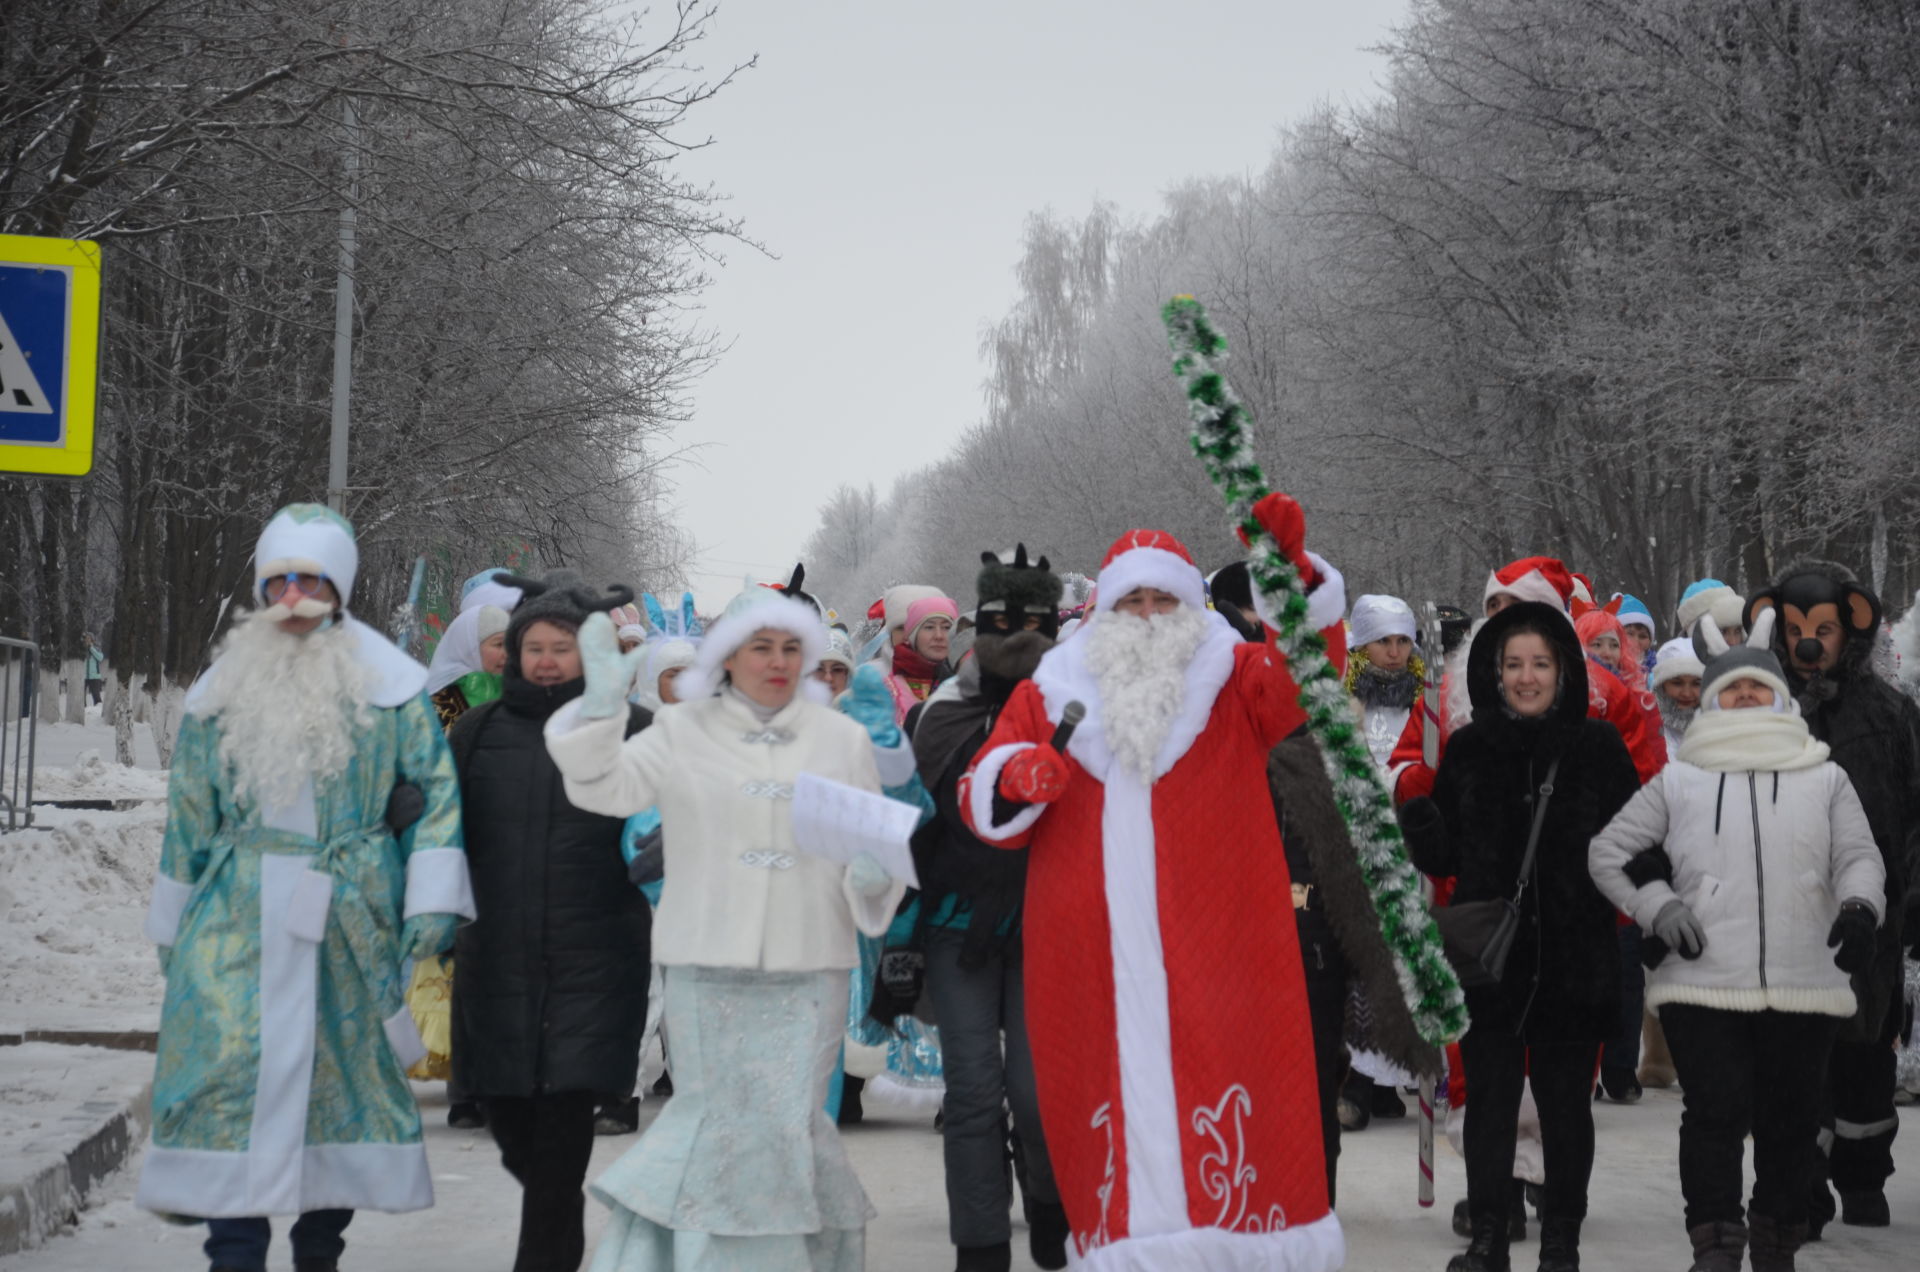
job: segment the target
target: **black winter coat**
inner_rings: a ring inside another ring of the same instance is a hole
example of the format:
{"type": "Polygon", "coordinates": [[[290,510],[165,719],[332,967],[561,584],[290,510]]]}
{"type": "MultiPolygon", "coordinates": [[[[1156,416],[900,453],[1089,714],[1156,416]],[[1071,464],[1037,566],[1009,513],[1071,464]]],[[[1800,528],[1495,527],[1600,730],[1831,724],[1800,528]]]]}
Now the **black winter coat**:
{"type": "Polygon", "coordinates": [[[1413,863],[1428,875],[1456,877],[1453,902],[1509,898],[1514,894],[1534,813],[1535,794],[1556,755],[1561,758],[1524,901],[1521,926],[1500,985],[1465,990],[1472,1028],[1523,1033],[1529,1043],[1600,1043],[1618,1034],[1622,1005],[1616,914],[1588,873],[1588,844],[1640,786],[1630,755],[1613,724],[1587,718],[1588,694],[1585,660],[1571,623],[1549,606],[1527,603],[1501,610],[1475,637],[1467,671],[1474,721],[1449,737],[1431,799],[1410,801],[1401,814],[1413,863]],[[1559,698],[1546,717],[1527,721],[1508,715],[1499,694],[1495,657],[1508,632],[1529,622],[1546,628],[1563,674],[1559,698]]]}
{"type": "MultiPolygon", "coordinates": [[[[584,812],[567,802],[560,774],[547,752],[542,730],[552,711],[581,693],[581,680],[544,690],[509,673],[501,699],[463,714],[450,737],[461,779],[466,850],[479,918],[458,933],[453,982],[453,1061],[456,1085],[477,1098],[583,1091],[605,1096],[626,1096],[635,1084],[649,986],[651,909],[630,881],[620,848],[623,820],[584,812]]],[[[651,722],[649,713],[632,707],[629,736],[651,722]]]]}
{"type": "Polygon", "coordinates": [[[1872,965],[1852,978],[1860,1010],[1841,1029],[1842,1040],[1891,1042],[1901,1024],[1904,989],[1904,943],[1913,935],[1903,930],[1903,917],[1920,868],[1920,708],[1866,666],[1868,641],[1850,640],[1837,675],[1828,679],[1824,692],[1807,692],[1807,681],[1792,670],[1791,659],[1783,659],[1813,737],[1829,745],[1832,759],[1847,774],[1862,804],[1885,866],[1885,920],[1876,935],[1876,950],[1872,965]]]}

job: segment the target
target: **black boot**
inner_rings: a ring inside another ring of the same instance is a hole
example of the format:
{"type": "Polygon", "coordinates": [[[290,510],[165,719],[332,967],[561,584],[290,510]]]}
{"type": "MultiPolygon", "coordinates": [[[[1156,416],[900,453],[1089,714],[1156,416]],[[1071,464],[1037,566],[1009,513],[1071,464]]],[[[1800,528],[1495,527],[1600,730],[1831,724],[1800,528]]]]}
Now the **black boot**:
{"type": "Polygon", "coordinates": [[[602,1104],[596,1112],[593,1128],[595,1136],[611,1136],[632,1134],[638,1130],[640,1098],[636,1096],[623,1100],[610,1100],[602,1104]]]}
{"type": "Polygon", "coordinates": [[[1067,1241],[1070,1229],[1064,1206],[1059,1203],[1034,1202],[1028,1207],[1030,1255],[1039,1268],[1051,1271],[1067,1267],[1067,1241]]]}
{"type": "Polygon", "coordinates": [[[473,1101],[461,1101],[450,1104],[448,1114],[448,1124],[452,1129],[469,1130],[485,1129],[487,1123],[484,1110],[479,1104],[473,1101]]]}
{"type": "Polygon", "coordinates": [[[1688,1229],[1695,1259],[1688,1272],[1740,1272],[1748,1240],[1748,1230],[1744,1222],[1735,1221],[1702,1224],[1688,1229]]]}
{"type": "Polygon", "coordinates": [[[1539,1272],[1580,1272],[1579,1239],[1582,1220],[1544,1217],[1541,1222],[1539,1272]]]}
{"type": "Polygon", "coordinates": [[[864,1116],[862,1097],[865,1083],[864,1079],[846,1074],[843,1078],[841,1101],[837,1122],[841,1126],[857,1125],[863,1122],[864,1116]]]}
{"type": "Polygon", "coordinates": [[[1618,1103],[1633,1103],[1642,1098],[1643,1090],[1633,1067],[1616,1068],[1603,1065],[1600,1077],[1600,1086],[1608,1098],[1618,1103]]]}
{"type": "Polygon", "coordinates": [[[1884,1191],[1879,1189],[1858,1191],[1842,1189],[1840,1193],[1840,1217],[1842,1223],[1851,1226],[1885,1227],[1890,1225],[1890,1208],[1884,1191]]]}
{"type": "Polygon", "coordinates": [[[338,1272],[338,1261],[334,1258],[295,1258],[294,1263],[294,1272],[338,1272]]]}
{"type": "Polygon", "coordinates": [[[1467,1250],[1451,1258],[1446,1266],[1446,1272],[1510,1272],[1505,1218],[1501,1217],[1483,1217],[1476,1217],[1473,1222],[1473,1235],[1467,1250]]]}
{"type": "Polygon", "coordinates": [[[1770,1217],[1754,1213],[1749,1213],[1749,1259],[1752,1272],[1795,1272],[1795,1254],[1807,1238],[1808,1225],[1776,1225],[1770,1217]]]}
{"type": "Polygon", "coordinates": [[[1375,1084],[1372,1089],[1370,1111],[1373,1119],[1388,1120],[1400,1119],[1407,1116],[1407,1105],[1391,1085],[1375,1084]]]}
{"type": "Polygon", "coordinates": [[[1810,1193],[1808,1209],[1807,1241],[1820,1241],[1823,1229],[1835,1218],[1837,1211],[1832,1192],[1828,1186],[1825,1173],[1825,1160],[1821,1159],[1819,1164],[1821,1173],[1813,1182],[1810,1193]]]}
{"type": "Polygon", "coordinates": [[[977,1247],[956,1247],[957,1259],[955,1272],[1011,1272],[1011,1242],[1001,1242],[994,1245],[977,1247]]]}

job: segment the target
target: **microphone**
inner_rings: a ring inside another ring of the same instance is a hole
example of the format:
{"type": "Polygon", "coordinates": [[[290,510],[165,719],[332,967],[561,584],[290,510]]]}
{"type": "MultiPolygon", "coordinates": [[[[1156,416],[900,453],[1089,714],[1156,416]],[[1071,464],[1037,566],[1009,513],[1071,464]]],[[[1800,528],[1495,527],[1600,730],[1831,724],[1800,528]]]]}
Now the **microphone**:
{"type": "Polygon", "coordinates": [[[1071,700],[1063,707],[1061,719],[1050,741],[1051,746],[1062,755],[1066,753],[1071,737],[1086,714],[1085,706],[1078,700],[1071,700]]]}

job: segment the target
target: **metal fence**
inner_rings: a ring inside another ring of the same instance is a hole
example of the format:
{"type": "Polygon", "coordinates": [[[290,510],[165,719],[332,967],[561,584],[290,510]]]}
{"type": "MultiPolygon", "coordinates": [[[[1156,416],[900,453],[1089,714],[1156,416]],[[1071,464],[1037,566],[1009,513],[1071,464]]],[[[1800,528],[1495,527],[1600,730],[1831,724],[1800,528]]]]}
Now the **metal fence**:
{"type": "Polygon", "coordinates": [[[0,833],[29,826],[32,821],[32,788],[36,741],[36,698],[41,654],[35,643],[0,636],[0,833]]]}

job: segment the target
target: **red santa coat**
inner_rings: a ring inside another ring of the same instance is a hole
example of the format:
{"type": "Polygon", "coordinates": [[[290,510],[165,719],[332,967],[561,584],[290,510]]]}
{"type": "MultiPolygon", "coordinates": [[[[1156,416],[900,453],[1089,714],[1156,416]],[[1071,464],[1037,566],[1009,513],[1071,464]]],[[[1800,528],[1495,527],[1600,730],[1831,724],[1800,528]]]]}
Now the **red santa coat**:
{"type": "MultiPolygon", "coordinates": [[[[962,807],[976,835],[1008,847],[1031,846],[1023,928],[1028,1025],[1049,1154],[1072,1229],[1077,1265],[1098,1272],[1317,1272],[1342,1266],[1345,1242],[1327,1202],[1311,1030],[1287,872],[1267,786],[1266,753],[1305,719],[1279,652],[1240,641],[1220,616],[1209,614],[1210,628],[1187,672],[1183,706],[1158,756],[1150,787],[1112,759],[1084,638],[1049,651],[1032,680],[1015,691],[965,781],[962,807]],[[1066,703],[1077,699],[1088,709],[1067,750],[1070,774],[1063,797],[995,823],[992,795],[1010,757],[1052,737],[1066,703]]],[[[1337,628],[1328,628],[1329,648],[1340,651],[1337,628]]]]}

